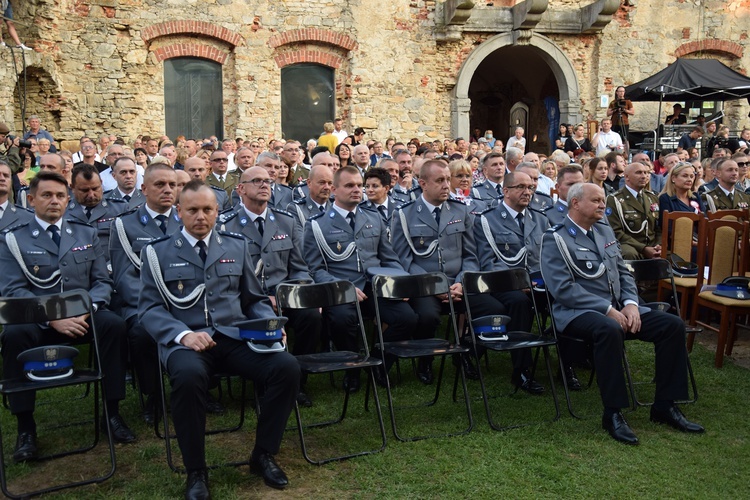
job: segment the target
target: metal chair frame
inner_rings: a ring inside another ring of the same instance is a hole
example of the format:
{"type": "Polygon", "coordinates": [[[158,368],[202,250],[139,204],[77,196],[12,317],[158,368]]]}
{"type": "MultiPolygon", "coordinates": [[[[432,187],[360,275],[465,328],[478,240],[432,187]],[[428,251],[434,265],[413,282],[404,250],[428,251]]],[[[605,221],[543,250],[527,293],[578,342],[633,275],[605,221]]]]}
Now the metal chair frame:
{"type": "MultiPolygon", "coordinates": [[[[4,325],[41,323],[88,314],[93,318],[94,310],[88,291],[77,289],[57,294],[18,298],[0,298],[0,323],[4,325]]],[[[86,452],[94,448],[100,440],[99,419],[99,390],[105,400],[104,389],[102,385],[103,376],[95,323],[91,321],[92,339],[89,344],[93,346],[94,353],[91,359],[95,364],[84,370],[76,369],[71,376],[63,379],[46,381],[32,381],[24,378],[0,380],[0,394],[6,395],[86,384],[94,384],[94,438],[92,443],[79,448],[38,457],[37,460],[49,460],[86,452]]],[[[0,485],[4,494],[10,498],[24,498],[105,481],[113,476],[116,469],[115,450],[111,430],[107,425],[107,433],[111,466],[105,474],[81,480],[21,493],[14,493],[8,490],[2,432],[0,432],[0,485]]],[[[109,417],[106,406],[102,404],[105,420],[109,417]]]]}
{"type": "MultiPolygon", "coordinates": [[[[641,260],[626,261],[626,265],[632,273],[636,282],[653,281],[657,281],[661,284],[665,280],[670,283],[674,306],[678,317],[682,318],[681,311],[681,301],[677,299],[677,292],[674,280],[674,277],[670,263],[665,259],[645,259],[641,260]]],[[[693,403],[697,401],[698,395],[697,385],[689,355],[687,361],[688,374],[693,392],[693,398],[683,401],[675,402],[679,404],[693,403]]],[[[656,310],[667,312],[671,305],[667,303],[659,303],[643,304],[656,310]]],[[[637,393],[634,389],[632,393],[634,401],[637,406],[651,406],[654,402],[643,402],[637,399],[637,393]]],[[[701,332],[703,328],[698,328],[686,325],[686,334],[692,333],[693,334],[701,332]]],[[[639,384],[634,382],[633,389],[639,384]]]]}
{"type": "Polygon", "coordinates": [[[468,422],[468,426],[464,429],[454,432],[437,435],[403,436],[397,431],[396,410],[421,406],[426,407],[433,406],[439,398],[445,367],[445,359],[447,355],[466,355],[470,352],[468,348],[461,346],[456,325],[456,317],[450,291],[450,283],[446,275],[439,272],[416,275],[396,276],[375,275],[372,281],[373,298],[376,312],[377,342],[376,348],[380,350],[383,356],[391,355],[397,358],[415,358],[440,356],[441,360],[433,398],[429,401],[415,405],[397,407],[394,405],[389,374],[385,372],[385,377],[389,409],[393,431],[397,439],[404,442],[439,437],[450,437],[469,433],[474,427],[469,393],[463,366],[459,362],[458,371],[461,377],[468,422]],[[448,295],[449,323],[445,339],[436,338],[390,341],[384,341],[383,328],[378,299],[398,300],[436,296],[439,295],[448,295]],[[454,337],[450,339],[451,329],[454,337]]]}
{"type": "Polygon", "coordinates": [[[534,361],[534,372],[538,358],[538,352],[540,348],[543,353],[555,410],[555,415],[552,421],[558,420],[561,414],[551,366],[549,358],[549,347],[553,346],[558,347],[556,338],[530,332],[514,331],[506,332],[507,340],[480,340],[474,330],[474,325],[470,305],[472,296],[482,294],[512,291],[527,291],[531,299],[534,317],[541,331],[543,328],[533,291],[533,287],[529,274],[525,269],[517,268],[508,270],[477,272],[466,272],[463,277],[464,299],[466,306],[467,323],[470,331],[467,341],[471,342],[472,351],[476,362],[485,410],[489,425],[495,430],[500,431],[530,425],[534,422],[504,426],[499,425],[494,419],[490,405],[491,397],[488,393],[483,374],[477,348],[482,346],[486,351],[488,355],[490,351],[499,352],[509,352],[513,350],[529,348],[537,350],[534,361]]]}
{"type": "Polygon", "coordinates": [[[341,423],[346,417],[350,395],[348,391],[344,391],[344,400],[339,416],[330,420],[303,425],[300,407],[295,402],[295,413],[302,454],[309,463],[317,465],[381,452],[386,448],[387,440],[382,413],[375,385],[374,369],[382,364],[382,360],[371,357],[367,342],[363,320],[355,287],[350,281],[339,281],[311,284],[280,283],[276,288],[276,301],[279,314],[283,315],[283,310],[292,309],[326,308],[341,305],[354,305],[359,323],[360,339],[364,349],[363,353],[344,351],[323,352],[296,356],[303,373],[314,375],[354,369],[365,369],[369,376],[369,383],[372,387],[375,399],[375,405],[381,437],[381,447],[374,449],[361,451],[338,456],[315,459],[310,456],[303,429],[325,427],[341,423]]]}

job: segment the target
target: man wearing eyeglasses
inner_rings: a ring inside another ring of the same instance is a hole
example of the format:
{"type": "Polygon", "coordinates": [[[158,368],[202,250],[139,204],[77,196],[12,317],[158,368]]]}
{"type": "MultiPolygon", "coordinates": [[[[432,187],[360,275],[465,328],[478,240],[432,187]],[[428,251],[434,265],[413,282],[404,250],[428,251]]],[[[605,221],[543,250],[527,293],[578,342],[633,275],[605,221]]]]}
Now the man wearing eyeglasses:
{"type": "Polygon", "coordinates": [[[308,178],[309,174],[309,167],[303,164],[300,155],[300,143],[296,141],[288,141],[283,147],[281,155],[281,159],[288,167],[290,172],[294,172],[293,179],[293,184],[308,178]]]}
{"type": "Polygon", "coordinates": [[[209,160],[211,171],[206,180],[207,184],[224,190],[227,194],[227,196],[231,196],[238,183],[238,177],[228,172],[228,166],[229,158],[227,152],[222,148],[211,153],[209,160]]]}
{"type": "MultiPolygon", "coordinates": [[[[477,216],[474,228],[481,271],[494,271],[515,268],[524,268],[531,273],[540,272],[539,255],[543,233],[550,225],[543,214],[529,208],[535,189],[535,185],[529,175],[518,170],[505,175],[503,187],[503,198],[496,207],[488,209],[477,216]]],[[[509,329],[515,331],[530,331],[533,321],[532,302],[522,290],[494,294],[477,303],[472,302],[472,317],[502,314],[508,314],[511,318],[509,329]]],[[[512,383],[529,394],[542,394],[545,388],[531,376],[532,355],[529,349],[511,351],[513,366],[512,383]]]]}
{"type": "Polygon", "coordinates": [[[98,172],[101,172],[107,169],[108,165],[99,161],[99,157],[95,143],[90,139],[86,138],[85,140],[81,139],[81,157],[80,161],[74,164],[74,167],[80,164],[86,164],[95,166],[98,172]]]}
{"type": "MultiPolygon", "coordinates": [[[[275,291],[278,284],[285,281],[313,281],[302,255],[302,227],[291,213],[269,206],[272,180],[267,171],[261,167],[253,167],[242,173],[237,191],[243,203],[230,211],[220,215],[217,222],[217,229],[243,235],[248,240],[250,257],[263,291],[269,298],[275,309],[275,291]]],[[[287,325],[294,331],[293,355],[314,354],[319,341],[322,318],[320,312],[316,310],[286,310],[283,315],[289,318],[287,325]]],[[[307,407],[312,406],[312,402],[301,387],[297,400],[299,404],[307,407]]]]}

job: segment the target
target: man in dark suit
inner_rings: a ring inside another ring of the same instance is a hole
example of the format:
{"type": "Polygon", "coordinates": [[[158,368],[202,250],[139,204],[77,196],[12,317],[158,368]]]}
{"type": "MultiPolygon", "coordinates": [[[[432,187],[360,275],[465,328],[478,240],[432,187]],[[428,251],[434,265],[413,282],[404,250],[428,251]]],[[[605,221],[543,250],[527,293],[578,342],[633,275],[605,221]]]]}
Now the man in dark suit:
{"type": "Polygon", "coordinates": [[[140,187],[136,185],[137,175],[136,165],[133,159],[124,156],[117,159],[112,167],[112,174],[118,186],[104,194],[104,199],[109,200],[117,199],[127,202],[129,211],[141,205],[145,202],[145,198],[142,193],[140,187]]]}
{"type": "MultiPolygon", "coordinates": [[[[125,323],[118,315],[106,310],[112,290],[112,282],[106,267],[106,260],[95,229],[72,220],[62,220],[68,200],[67,181],[59,174],[41,171],[30,183],[29,202],[36,212],[33,219],[9,229],[0,242],[0,265],[3,270],[0,280],[0,294],[9,297],[31,297],[80,288],[88,290],[95,309],[94,315],[104,375],[104,391],[113,437],[117,442],[133,442],[135,437],[119,414],[119,401],[125,398],[125,384],[123,360],[126,334],[125,323]]],[[[51,322],[47,325],[26,324],[5,326],[2,338],[3,369],[5,378],[23,377],[23,364],[16,359],[21,352],[37,346],[80,341],[91,335],[90,324],[91,318],[80,316],[51,322]]],[[[10,407],[18,422],[18,437],[13,457],[16,462],[34,459],[37,455],[35,422],[34,417],[35,394],[31,392],[9,397],[10,407]]],[[[101,426],[107,425],[103,418],[101,426]]]]}
{"type": "MultiPolygon", "coordinates": [[[[356,167],[343,167],[334,174],[333,192],[335,196],[334,204],[325,212],[312,217],[306,223],[304,233],[304,256],[315,282],[327,282],[339,280],[349,280],[354,284],[364,313],[371,314],[374,310],[368,269],[376,267],[387,267],[403,272],[403,268],[396,254],[388,241],[386,228],[377,212],[359,207],[362,197],[362,176],[356,167]]],[[[331,307],[324,312],[334,342],[340,350],[359,351],[358,336],[359,321],[354,307],[350,305],[331,307]]],[[[384,335],[388,341],[411,338],[418,321],[417,316],[406,302],[382,300],[379,305],[383,321],[389,325],[384,335]]],[[[343,384],[347,391],[356,393],[360,385],[359,370],[347,374],[343,384]]]]}
{"type": "MultiPolygon", "coordinates": [[[[298,220],[289,212],[269,207],[271,177],[264,168],[252,167],[242,174],[238,190],[243,203],[232,211],[221,214],[218,220],[217,228],[244,236],[248,240],[251,259],[263,291],[275,306],[275,293],[277,285],[286,281],[312,281],[308,268],[302,257],[302,227],[298,220]]],[[[283,312],[289,319],[286,326],[292,326],[294,333],[293,354],[298,355],[315,353],[319,341],[322,317],[318,309],[290,310],[283,312]]],[[[302,389],[297,398],[298,402],[304,406],[313,406],[310,399],[302,389]]]]}
{"type": "Polygon", "coordinates": [[[147,397],[143,415],[147,423],[152,424],[155,417],[155,392],[157,388],[158,365],[155,342],[138,321],[137,312],[138,297],[140,290],[141,251],[148,242],[179,230],[181,222],[174,206],[175,200],[176,172],[166,164],[157,164],[150,165],[144,176],[144,182],[142,186],[145,203],[138,208],[121,215],[113,221],[113,226],[111,230],[110,249],[112,272],[116,293],[113,297],[113,307],[127,322],[132,361],[136,372],[140,390],[147,397]]]}
{"type": "Polygon", "coordinates": [[[655,344],[656,385],[655,402],[651,409],[651,421],[669,425],[684,432],[699,433],[704,431],[703,427],[687,420],[673,401],[687,398],[687,353],[685,343],[685,326],[680,317],[638,306],[637,287],[623,260],[616,237],[609,226],[600,222],[604,215],[605,197],[603,190],[594,184],[575,184],[568,192],[569,213],[563,224],[555,226],[545,233],[540,257],[542,273],[546,286],[554,300],[552,312],[558,331],[592,341],[597,380],[604,408],[602,425],[615,440],[628,444],[638,444],[638,439],[621,414],[621,408],[628,406],[628,397],[622,364],[623,338],[638,339],[655,344]]]}
{"type": "Polygon", "coordinates": [[[186,498],[210,498],[205,458],[205,432],[207,391],[212,374],[218,369],[253,380],[257,387],[264,387],[264,394],[256,432],[256,442],[251,457],[251,468],[262,475],[267,485],[283,489],[288,483],[287,477],[272,457],[279,449],[284,430],[298,393],[300,368],[295,358],[287,352],[259,353],[248,347],[234,324],[242,320],[275,317],[274,312],[255,275],[247,241],[241,236],[214,230],[219,208],[213,191],[201,181],[191,181],[182,189],[177,210],[183,222],[184,229],[147,245],[142,252],[141,290],[138,309],[140,321],[159,346],[160,358],[170,377],[172,414],[178,441],[188,473],[186,498]]]}

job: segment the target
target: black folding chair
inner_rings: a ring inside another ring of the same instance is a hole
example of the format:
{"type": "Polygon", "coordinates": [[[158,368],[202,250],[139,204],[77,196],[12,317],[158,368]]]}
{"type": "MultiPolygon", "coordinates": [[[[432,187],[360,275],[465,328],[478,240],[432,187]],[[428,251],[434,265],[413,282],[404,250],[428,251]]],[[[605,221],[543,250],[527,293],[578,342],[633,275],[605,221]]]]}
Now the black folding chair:
{"type": "MultiPolygon", "coordinates": [[[[664,303],[647,303],[642,305],[653,308],[651,309],[667,312],[673,307],[678,317],[682,318],[673,272],[671,265],[666,259],[646,259],[626,261],[625,263],[637,283],[656,282],[663,280],[667,280],[670,284],[671,288],[672,304],[664,303]]],[[[689,356],[688,355],[687,362],[688,373],[690,380],[693,393],[693,398],[683,401],[678,401],[679,404],[692,403],[697,402],[698,395],[697,386],[689,356]]],[[[637,393],[634,389],[632,395],[635,404],[639,406],[650,406],[654,402],[643,402],[638,400],[637,393]]],[[[703,328],[686,325],[686,334],[693,334],[702,332],[703,328]]],[[[633,389],[637,386],[646,382],[638,382],[633,384],[633,389]]]]}
{"type": "MultiPolygon", "coordinates": [[[[397,358],[416,358],[440,356],[441,360],[434,396],[431,400],[418,406],[431,407],[438,401],[445,367],[445,359],[447,355],[465,355],[469,352],[468,348],[461,346],[458,336],[455,313],[450,293],[450,282],[444,273],[428,273],[419,275],[395,276],[375,275],[372,281],[373,298],[375,306],[378,337],[377,347],[383,356],[393,356],[397,358]],[[383,324],[377,299],[398,300],[437,296],[438,295],[447,295],[449,312],[448,330],[445,338],[417,339],[385,342],[383,335],[383,324]],[[450,336],[451,329],[454,334],[450,336]]],[[[456,432],[439,435],[427,435],[411,437],[404,437],[399,434],[396,421],[396,408],[393,402],[390,380],[386,370],[385,377],[389,407],[394,435],[401,441],[411,441],[435,437],[445,437],[466,434],[473,429],[473,420],[469,395],[462,364],[460,362],[458,367],[463,386],[468,424],[466,428],[456,432]]]]}
{"type": "MultiPolygon", "coordinates": [[[[60,388],[68,386],[94,384],[93,411],[93,422],[82,422],[93,424],[94,432],[93,442],[84,445],[75,449],[48,454],[37,458],[37,460],[49,460],[86,452],[93,449],[98,443],[100,438],[99,421],[99,390],[104,398],[104,390],[101,383],[103,378],[97,337],[94,322],[90,321],[92,333],[90,347],[93,351],[93,357],[88,357],[91,363],[83,369],[76,368],[70,376],[51,380],[31,380],[26,378],[8,379],[0,381],[0,393],[6,396],[27,392],[60,388]]],[[[58,294],[19,298],[0,298],[0,323],[4,325],[21,324],[36,324],[89,314],[92,318],[94,312],[88,291],[78,289],[58,294]]],[[[102,482],[112,477],[116,468],[114,442],[108,425],[107,427],[108,441],[111,466],[107,472],[101,475],[21,493],[12,493],[8,488],[2,433],[0,431],[0,484],[5,495],[11,498],[25,498],[69,488],[102,482]]],[[[104,405],[104,419],[109,420],[106,405],[104,405]]],[[[47,482],[48,476],[36,483],[47,482]]]]}
{"type": "Polygon", "coordinates": [[[320,465],[330,462],[384,451],[387,441],[381,409],[375,386],[374,369],[382,364],[382,360],[371,357],[367,342],[359,303],[354,285],[347,280],[315,284],[299,284],[283,283],[278,285],[276,291],[277,307],[281,316],[286,309],[325,308],[349,304],[356,308],[362,345],[364,349],[363,353],[344,351],[323,352],[296,356],[303,373],[311,375],[358,369],[365,369],[369,375],[369,382],[373,389],[378,422],[381,435],[381,444],[379,448],[315,460],[309,456],[304,434],[304,428],[319,428],[341,423],[345,419],[350,395],[348,391],[344,391],[344,398],[341,412],[338,417],[329,420],[303,425],[299,406],[295,403],[295,412],[303,457],[311,464],[320,465]]]}
{"type": "MultiPolygon", "coordinates": [[[[479,294],[498,293],[514,291],[525,291],[529,293],[538,327],[543,331],[543,326],[540,321],[539,312],[534,296],[531,280],[527,271],[519,268],[499,271],[479,272],[465,272],[463,278],[464,299],[466,303],[467,322],[471,333],[464,341],[470,342],[477,364],[482,395],[489,424],[494,430],[503,430],[531,424],[533,422],[503,426],[499,425],[493,417],[490,405],[490,398],[479,361],[478,349],[483,347],[486,351],[505,352],[529,348],[542,350],[546,366],[555,409],[555,415],[552,421],[559,419],[560,411],[549,356],[549,348],[557,344],[555,338],[530,332],[514,331],[503,331],[498,334],[486,333],[477,331],[480,318],[473,318],[471,314],[471,300],[479,294]]],[[[492,317],[498,325],[503,324],[506,318],[499,315],[492,317]]],[[[483,324],[488,318],[481,318],[483,324]]]]}

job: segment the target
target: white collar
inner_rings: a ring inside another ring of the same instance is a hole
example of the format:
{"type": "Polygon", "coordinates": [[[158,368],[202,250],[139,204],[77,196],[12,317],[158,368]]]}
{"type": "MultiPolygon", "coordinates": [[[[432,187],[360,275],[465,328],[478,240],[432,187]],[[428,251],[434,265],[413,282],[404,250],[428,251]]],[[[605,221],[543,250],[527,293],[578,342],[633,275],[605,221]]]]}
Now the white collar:
{"type": "MultiPolygon", "coordinates": [[[[181,231],[182,235],[184,236],[191,247],[195,247],[195,246],[199,240],[193,236],[189,234],[185,228],[183,227],[181,231]]],[[[206,245],[206,249],[208,250],[210,239],[211,239],[212,231],[210,231],[202,240],[206,245]]]]}

